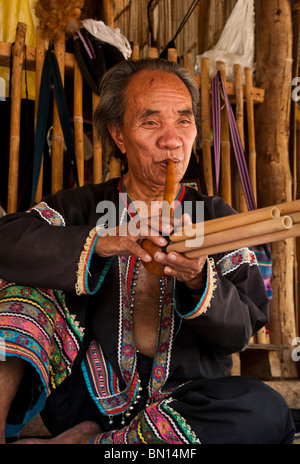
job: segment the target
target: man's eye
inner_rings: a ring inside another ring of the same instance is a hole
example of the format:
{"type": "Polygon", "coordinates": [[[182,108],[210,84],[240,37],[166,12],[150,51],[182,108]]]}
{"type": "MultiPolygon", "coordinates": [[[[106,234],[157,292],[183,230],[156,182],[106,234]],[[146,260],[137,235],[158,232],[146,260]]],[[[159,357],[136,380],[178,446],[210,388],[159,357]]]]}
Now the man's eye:
{"type": "Polygon", "coordinates": [[[155,121],[151,120],[147,121],[146,122],[145,120],[144,125],[149,126],[154,126],[156,124],[155,121]]]}

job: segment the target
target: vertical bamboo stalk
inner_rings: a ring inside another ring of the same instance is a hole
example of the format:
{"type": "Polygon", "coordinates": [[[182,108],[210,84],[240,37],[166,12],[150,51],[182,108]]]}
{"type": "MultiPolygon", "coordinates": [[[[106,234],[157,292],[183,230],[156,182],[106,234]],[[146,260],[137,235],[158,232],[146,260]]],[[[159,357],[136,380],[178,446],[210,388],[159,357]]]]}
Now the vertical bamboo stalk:
{"type": "MultiPolygon", "coordinates": [[[[243,91],[242,74],[242,70],[241,66],[237,64],[238,65],[234,65],[235,86],[236,106],[236,119],[237,125],[243,148],[245,149],[244,124],[244,98],[243,91]]],[[[239,212],[243,212],[248,210],[246,201],[242,186],[241,180],[239,176],[238,188],[239,198],[239,212]]]]}
{"type": "Polygon", "coordinates": [[[192,60],[193,62],[192,54],[190,53],[185,53],[183,59],[183,65],[186,70],[192,75],[193,75],[193,67],[192,60]]]}
{"type": "MultiPolygon", "coordinates": [[[[42,33],[41,28],[38,26],[36,30],[36,66],[35,89],[35,107],[34,126],[36,131],[38,112],[39,99],[41,79],[42,72],[45,55],[45,40],[42,33]]],[[[38,202],[42,199],[43,185],[43,156],[42,158],[39,179],[36,194],[35,201],[38,202]]]]}
{"type": "Polygon", "coordinates": [[[175,48],[171,48],[169,49],[168,50],[168,61],[175,62],[177,62],[177,50],[175,48]]]}
{"type": "Polygon", "coordinates": [[[13,57],[12,64],[12,74],[11,109],[10,134],[9,166],[8,181],[8,197],[7,212],[12,213],[17,211],[18,193],[19,167],[20,128],[21,106],[22,73],[24,62],[26,28],[24,23],[19,22],[16,29],[16,37],[12,52],[13,57]]]}
{"type": "MultiPolygon", "coordinates": [[[[231,176],[231,161],[230,152],[231,150],[230,141],[229,124],[226,106],[223,103],[223,107],[221,110],[221,190],[221,194],[223,198],[227,203],[231,205],[232,201],[231,176]]],[[[220,72],[223,79],[224,83],[226,83],[226,74],[225,63],[221,62],[217,62],[217,68],[220,72]]]]}
{"type": "MultiPolygon", "coordinates": [[[[63,134],[58,113],[56,101],[54,97],[53,118],[52,145],[52,194],[63,188],[63,163],[64,141],[63,134]]],[[[65,48],[65,35],[63,34],[54,46],[54,51],[58,61],[60,71],[63,84],[64,84],[64,70],[65,48]]]]}
{"type": "Polygon", "coordinates": [[[148,58],[157,58],[158,56],[158,52],[157,48],[151,47],[149,47],[148,50],[148,58]]]}
{"type": "MultiPolygon", "coordinates": [[[[94,176],[94,182],[95,184],[103,182],[102,181],[102,147],[97,133],[95,127],[94,123],[93,126],[93,156],[94,164],[93,162],[94,176]]],[[[94,113],[96,108],[100,100],[100,96],[96,94],[93,91],[92,97],[93,115],[94,113]]]]}
{"type": "Polygon", "coordinates": [[[211,128],[210,97],[210,89],[209,66],[209,59],[203,58],[201,62],[201,80],[200,84],[201,100],[202,133],[203,159],[203,174],[208,194],[210,196],[214,195],[213,180],[212,170],[211,147],[211,128]]]}
{"type": "Polygon", "coordinates": [[[257,192],[256,169],[256,156],[255,135],[254,112],[253,89],[253,83],[252,72],[251,68],[245,68],[246,92],[247,118],[248,128],[249,150],[249,173],[254,195],[255,202],[257,202],[257,192]]]}
{"type": "Polygon", "coordinates": [[[83,82],[82,75],[78,64],[75,59],[74,66],[74,132],[75,144],[76,160],[78,172],[78,177],[80,186],[84,185],[84,142],[83,119],[83,112],[82,108],[83,98],[82,100],[83,82]]]}
{"type": "Polygon", "coordinates": [[[104,19],[105,24],[106,24],[111,27],[114,28],[114,9],[113,2],[110,0],[102,0],[103,9],[104,19]]]}
{"type": "Polygon", "coordinates": [[[135,42],[133,45],[132,58],[132,59],[136,61],[139,60],[139,44],[135,42]]]}

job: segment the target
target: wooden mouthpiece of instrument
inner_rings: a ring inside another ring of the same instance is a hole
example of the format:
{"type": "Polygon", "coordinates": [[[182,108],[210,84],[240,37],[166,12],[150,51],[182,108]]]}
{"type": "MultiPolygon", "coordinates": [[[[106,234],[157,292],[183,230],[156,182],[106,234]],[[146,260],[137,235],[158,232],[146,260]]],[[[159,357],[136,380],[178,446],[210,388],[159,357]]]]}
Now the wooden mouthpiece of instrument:
{"type": "MultiPolygon", "coordinates": [[[[167,166],[164,194],[163,202],[162,215],[170,215],[170,217],[173,217],[174,212],[173,208],[168,207],[166,212],[164,209],[164,204],[172,205],[174,201],[175,191],[175,163],[169,159],[167,166]]],[[[164,270],[163,271],[164,266],[158,263],[154,259],[149,263],[143,263],[144,267],[151,273],[161,277],[165,275],[164,270]]],[[[151,241],[145,238],[142,243],[142,248],[145,250],[153,257],[156,252],[162,249],[151,241]]]]}

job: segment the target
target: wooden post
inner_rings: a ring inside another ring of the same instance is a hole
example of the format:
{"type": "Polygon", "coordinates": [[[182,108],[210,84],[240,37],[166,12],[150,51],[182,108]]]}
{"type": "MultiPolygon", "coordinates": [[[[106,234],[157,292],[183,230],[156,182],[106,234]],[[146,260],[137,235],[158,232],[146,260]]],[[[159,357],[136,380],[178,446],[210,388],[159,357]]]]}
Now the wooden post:
{"type": "MultiPolygon", "coordinates": [[[[41,79],[42,72],[45,55],[45,40],[43,36],[41,28],[38,25],[36,32],[36,66],[35,89],[35,107],[34,126],[36,131],[38,112],[39,99],[41,79]]],[[[35,201],[38,202],[42,199],[43,185],[43,156],[42,158],[39,179],[36,194],[35,201]]]]}
{"type": "Polygon", "coordinates": [[[8,190],[8,195],[7,212],[12,213],[17,211],[18,199],[19,163],[20,131],[21,103],[22,75],[24,62],[26,27],[24,23],[19,22],[17,26],[15,43],[12,51],[13,59],[12,63],[11,102],[10,144],[9,159],[8,190]]]}
{"type": "MultiPolygon", "coordinates": [[[[231,158],[230,154],[231,150],[230,141],[229,125],[227,112],[226,105],[223,99],[223,108],[221,102],[221,196],[230,206],[232,203],[231,174],[231,158]]],[[[217,70],[220,71],[223,81],[226,86],[226,72],[225,63],[221,62],[217,62],[217,70]]]]}
{"type": "MultiPolygon", "coordinates": [[[[59,190],[63,188],[63,163],[64,145],[64,141],[63,134],[61,126],[56,102],[54,97],[53,118],[52,145],[52,193],[55,193],[59,190]]],[[[63,84],[64,84],[64,73],[65,45],[65,36],[63,33],[60,38],[54,46],[54,50],[58,61],[60,71],[63,84]]]]}
{"type": "Polygon", "coordinates": [[[78,64],[75,59],[74,66],[74,134],[75,144],[76,160],[78,172],[78,177],[80,186],[84,186],[84,142],[83,119],[82,98],[83,86],[83,81],[81,72],[78,64]]]}
{"type": "Polygon", "coordinates": [[[201,80],[200,84],[201,98],[201,107],[202,129],[202,142],[203,164],[203,175],[209,197],[214,194],[213,179],[212,169],[211,148],[211,123],[210,100],[210,89],[209,66],[209,61],[207,58],[203,58],[201,62],[201,80]]]}
{"type": "MultiPolygon", "coordinates": [[[[292,181],[289,160],[289,131],[291,100],[292,66],[292,25],[291,6],[289,0],[269,0],[265,2],[255,0],[256,16],[256,86],[265,89],[265,97],[264,102],[255,108],[258,191],[258,200],[261,207],[292,200],[292,181]]],[[[283,350],[281,356],[282,377],[288,378],[297,376],[297,367],[291,356],[292,341],[295,336],[294,271],[294,258],[295,248],[293,239],[276,242],[272,245],[273,267],[273,277],[272,281],[273,297],[270,307],[270,340],[272,344],[291,346],[291,350],[283,350]]]]}

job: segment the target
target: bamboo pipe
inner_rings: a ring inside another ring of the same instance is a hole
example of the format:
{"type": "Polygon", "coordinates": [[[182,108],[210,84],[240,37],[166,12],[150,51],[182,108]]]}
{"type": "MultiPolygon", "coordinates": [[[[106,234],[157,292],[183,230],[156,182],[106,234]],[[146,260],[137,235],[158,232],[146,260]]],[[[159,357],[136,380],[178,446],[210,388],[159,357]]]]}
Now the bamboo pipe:
{"type": "MultiPolygon", "coordinates": [[[[42,70],[45,57],[45,40],[43,36],[43,30],[38,26],[36,30],[36,66],[35,89],[35,114],[34,118],[35,136],[36,134],[36,129],[38,113],[38,108],[40,89],[42,70]]],[[[40,171],[39,179],[36,192],[35,200],[38,204],[42,197],[43,187],[43,165],[44,157],[42,156],[40,171]]]]}
{"type": "Polygon", "coordinates": [[[211,145],[211,123],[210,100],[210,89],[209,66],[209,59],[203,58],[201,61],[201,84],[200,88],[201,96],[201,103],[202,125],[202,140],[203,162],[203,173],[208,195],[211,196],[214,194],[213,181],[212,168],[211,145]]]}
{"type": "MultiPolygon", "coordinates": [[[[204,222],[204,233],[205,235],[228,230],[244,225],[254,224],[261,221],[266,221],[269,219],[275,219],[280,217],[280,213],[279,208],[275,207],[268,207],[227,216],[214,219],[204,222]]],[[[189,239],[195,238],[198,230],[202,233],[203,228],[201,224],[195,224],[181,228],[178,228],[170,237],[170,241],[174,243],[189,239]]]]}
{"type": "Polygon", "coordinates": [[[300,236],[300,223],[294,224],[291,228],[276,232],[267,234],[263,234],[255,237],[250,237],[245,239],[239,240],[233,242],[229,242],[205,248],[200,248],[200,249],[185,253],[184,255],[189,258],[193,258],[227,252],[245,247],[249,247],[263,244],[264,243],[270,243],[281,240],[285,240],[290,238],[294,238],[300,236]]]}
{"type": "Polygon", "coordinates": [[[74,68],[74,133],[75,145],[76,159],[78,174],[79,185],[82,186],[84,185],[84,142],[83,119],[83,112],[82,108],[83,100],[82,94],[83,90],[83,81],[81,71],[78,64],[75,59],[74,68]]]}
{"type": "Polygon", "coordinates": [[[296,201],[292,201],[276,205],[280,212],[280,214],[285,215],[300,211],[300,200],[294,200],[296,201]]]}
{"type": "Polygon", "coordinates": [[[11,101],[10,141],[9,160],[8,187],[8,193],[7,212],[12,213],[17,211],[18,203],[18,192],[19,170],[19,158],[20,136],[21,99],[22,81],[22,75],[24,62],[26,25],[20,22],[17,25],[15,42],[12,51],[13,60],[12,58],[11,101]]]}
{"type": "MultiPolygon", "coordinates": [[[[63,187],[63,165],[64,143],[64,139],[59,116],[57,105],[55,97],[54,96],[53,111],[53,119],[52,142],[52,149],[51,153],[52,161],[52,193],[54,194],[63,187]]],[[[58,63],[62,81],[63,86],[64,84],[64,71],[65,49],[65,36],[63,33],[54,46],[54,52],[57,58],[58,63]]]]}
{"type": "MultiPolygon", "coordinates": [[[[168,203],[170,205],[174,204],[175,190],[175,163],[169,159],[167,166],[165,185],[163,200],[163,206],[162,215],[166,214],[166,211],[164,209],[164,204],[168,203]]],[[[151,273],[158,276],[164,276],[164,266],[153,260],[149,263],[143,263],[144,267],[151,273]]],[[[160,250],[162,249],[149,240],[145,239],[142,243],[142,246],[152,257],[156,251],[160,250]]],[[[174,216],[173,215],[173,211],[172,207],[167,211],[170,212],[170,217],[174,216]]]]}
{"type": "Polygon", "coordinates": [[[224,231],[219,232],[197,237],[193,240],[186,240],[169,245],[166,250],[168,252],[175,251],[179,253],[183,253],[201,248],[205,248],[225,243],[233,242],[240,240],[258,236],[265,234],[268,234],[291,228],[293,224],[293,219],[289,216],[284,216],[276,219],[240,226],[229,230],[227,236],[224,231]]]}
{"type": "MultiPolygon", "coordinates": [[[[97,184],[102,182],[102,148],[94,123],[93,125],[93,161],[94,179],[94,183],[97,184]]],[[[92,97],[93,115],[100,100],[100,96],[93,92],[92,97]]]]}

